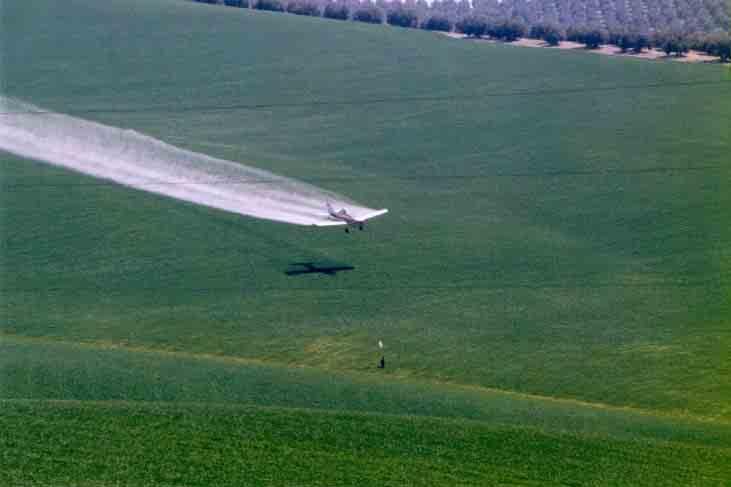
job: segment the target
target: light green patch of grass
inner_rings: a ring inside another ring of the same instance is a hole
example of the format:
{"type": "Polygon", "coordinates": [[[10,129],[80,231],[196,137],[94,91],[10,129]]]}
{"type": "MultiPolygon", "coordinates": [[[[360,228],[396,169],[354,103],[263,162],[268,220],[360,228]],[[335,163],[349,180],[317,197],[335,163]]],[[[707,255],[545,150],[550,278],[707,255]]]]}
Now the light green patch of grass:
{"type": "Polygon", "coordinates": [[[313,367],[290,367],[277,362],[253,361],[237,357],[162,351],[100,344],[75,344],[3,335],[0,347],[0,372],[5,379],[0,385],[0,398],[93,401],[144,401],[182,403],[227,403],[385,413],[453,418],[468,418],[507,426],[529,426],[546,430],[626,438],[684,442],[702,445],[731,446],[731,424],[715,418],[700,418],[681,411],[670,416],[662,411],[641,410],[553,397],[540,396],[403,377],[376,369],[377,356],[372,356],[363,372],[340,372],[313,367]]]}

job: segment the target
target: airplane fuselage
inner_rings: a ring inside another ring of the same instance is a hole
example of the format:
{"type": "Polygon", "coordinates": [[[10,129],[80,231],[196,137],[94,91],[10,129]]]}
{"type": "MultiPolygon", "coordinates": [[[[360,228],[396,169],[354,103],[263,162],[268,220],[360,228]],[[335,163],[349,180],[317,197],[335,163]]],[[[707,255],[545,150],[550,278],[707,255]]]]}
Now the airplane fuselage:
{"type": "Polygon", "coordinates": [[[349,215],[345,209],[341,209],[339,212],[330,211],[330,216],[335,219],[339,220],[344,221],[349,224],[358,224],[363,222],[358,221],[350,215],[349,215]]]}
{"type": "Polygon", "coordinates": [[[333,208],[329,201],[326,202],[327,212],[327,221],[320,223],[321,224],[315,223],[316,226],[345,225],[345,232],[348,233],[351,226],[358,226],[360,230],[364,230],[364,225],[366,221],[384,214],[388,212],[388,209],[374,210],[363,212],[361,211],[369,209],[360,208],[361,213],[360,213],[358,218],[351,215],[344,207],[337,211],[333,208]]]}
{"type": "MultiPolygon", "coordinates": [[[[344,209],[338,211],[334,211],[331,207],[328,207],[328,212],[331,218],[341,221],[345,222],[349,226],[358,226],[362,231],[364,222],[359,220],[357,220],[353,217],[344,209]]],[[[345,231],[347,232],[349,231],[346,226],[345,231]]]]}

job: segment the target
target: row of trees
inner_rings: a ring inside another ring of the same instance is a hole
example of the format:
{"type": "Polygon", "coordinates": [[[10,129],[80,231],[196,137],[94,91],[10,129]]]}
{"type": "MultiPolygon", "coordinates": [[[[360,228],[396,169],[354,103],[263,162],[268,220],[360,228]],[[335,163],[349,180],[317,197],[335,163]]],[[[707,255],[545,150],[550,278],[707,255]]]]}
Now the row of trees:
{"type": "Polygon", "coordinates": [[[668,55],[682,56],[691,49],[707,53],[719,57],[722,62],[728,62],[731,57],[731,37],[728,33],[718,32],[711,34],[684,35],[674,31],[656,32],[649,35],[627,28],[608,31],[597,28],[571,28],[564,33],[556,26],[549,24],[538,24],[531,29],[529,37],[542,39],[551,45],[556,45],[562,40],[567,40],[582,43],[588,48],[595,49],[604,44],[611,44],[617,46],[624,53],[631,52],[637,54],[648,48],[656,48],[662,50],[668,55]]]}
{"type": "Polygon", "coordinates": [[[502,19],[494,21],[488,21],[487,19],[477,16],[469,16],[456,23],[456,30],[470,37],[477,37],[488,36],[495,39],[511,42],[525,36],[527,32],[527,27],[519,21],[512,19],[502,19]]]}
{"type": "Polygon", "coordinates": [[[528,25],[543,23],[555,25],[564,30],[590,25],[594,25],[606,30],[615,30],[628,27],[645,34],[667,30],[680,31],[685,34],[700,32],[708,33],[718,30],[728,30],[730,22],[728,10],[724,0],[499,0],[473,0],[474,14],[496,17],[518,18],[528,25]]]}
{"type": "Polygon", "coordinates": [[[221,4],[243,8],[251,8],[260,10],[291,13],[296,15],[319,16],[332,19],[343,20],[351,20],[369,23],[387,23],[396,26],[450,32],[454,27],[454,23],[448,16],[435,14],[426,16],[420,15],[419,10],[399,2],[389,2],[385,7],[376,3],[352,1],[328,1],[324,3],[312,0],[193,0],[200,3],[221,4]]]}
{"type": "MultiPolygon", "coordinates": [[[[321,16],[332,19],[357,21],[371,23],[387,23],[395,26],[442,31],[457,31],[472,37],[488,37],[510,42],[525,36],[543,40],[550,45],[557,45],[563,40],[579,42],[591,49],[597,48],[603,44],[614,44],[624,52],[639,53],[650,47],[656,47],[671,55],[683,56],[690,48],[707,52],[728,61],[731,56],[729,34],[721,31],[710,33],[689,33],[679,28],[670,28],[648,32],[635,25],[608,27],[600,23],[564,27],[561,23],[539,21],[528,23],[524,21],[525,16],[501,16],[502,12],[514,14],[518,11],[505,12],[505,5],[510,0],[473,0],[474,8],[465,0],[458,3],[453,0],[435,1],[429,6],[410,0],[403,3],[396,1],[386,3],[380,0],[375,3],[350,0],[329,1],[322,3],[317,0],[195,0],[207,3],[224,3],[231,6],[290,13],[298,15],[321,16]]],[[[594,6],[611,3],[615,0],[583,0],[583,7],[594,2],[594,6]]],[[[689,0],[699,2],[703,5],[713,5],[714,0],[689,0]]],[[[633,0],[625,0],[623,9],[630,10],[633,0]]],[[[541,5],[541,0],[531,0],[537,6],[541,5]]],[[[574,6],[578,0],[565,0],[574,6]]]]}
{"type": "Polygon", "coordinates": [[[671,31],[658,32],[648,35],[629,29],[623,29],[609,32],[598,29],[569,29],[565,39],[585,44],[589,48],[596,48],[603,44],[612,44],[618,46],[623,53],[630,52],[638,54],[647,48],[656,48],[664,51],[666,55],[682,56],[692,49],[708,53],[721,58],[722,62],[728,62],[731,55],[731,36],[726,33],[687,35],[671,31]]]}
{"type": "Polygon", "coordinates": [[[534,25],[529,29],[518,20],[505,20],[491,21],[479,16],[470,16],[456,23],[456,30],[470,37],[488,36],[492,38],[507,41],[512,41],[525,36],[531,38],[544,40],[549,45],[556,46],[563,40],[581,43],[590,49],[596,49],[605,44],[617,45],[623,53],[631,52],[637,54],[648,48],[659,48],[668,55],[682,56],[691,49],[702,51],[720,57],[723,62],[728,62],[731,57],[731,37],[723,32],[707,35],[686,36],[673,32],[659,32],[648,35],[629,29],[622,29],[611,32],[598,28],[573,28],[563,31],[556,25],[543,23],[534,25]]]}
{"type": "MultiPolygon", "coordinates": [[[[614,31],[629,28],[636,32],[648,35],[654,32],[671,31],[685,35],[728,30],[731,26],[730,12],[731,6],[726,5],[727,0],[432,0],[405,0],[401,1],[381,0],[307,0],[308,4],[316,6],[320,15],[324,15],[330,3],[336,1],[347,8],[351,19],[356,12],[374,6],[381,10],[380,17],[385,21],[389,12],[398,6],[416,14],[419,24],[433,17],[445,18],[453,25],[469,16],[480,16],[492,19],[515,19],[529,26],[540,24],[554,25],[563,31],[591,26],[607,31],[614,31]]],[[[256,7],[260,0],[196,0],[211,3],[224,3],[228,5],[244,7],[256,7]]],[[[289,0],[276,0],[282,10],[288,10],[289,0]]],[[[309,14],[315,13],[310,9],[309,14]]]]}

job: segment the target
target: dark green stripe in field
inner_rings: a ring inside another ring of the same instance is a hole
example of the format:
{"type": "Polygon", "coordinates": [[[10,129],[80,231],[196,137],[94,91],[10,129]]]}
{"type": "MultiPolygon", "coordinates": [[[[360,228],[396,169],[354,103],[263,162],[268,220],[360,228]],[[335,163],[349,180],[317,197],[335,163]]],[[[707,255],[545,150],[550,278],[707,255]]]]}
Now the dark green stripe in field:
{"type": "Polygon", "coordinates": [[[310,486],[495,485],[721,485],[730,466],[728,451],[672,443],[623,440],[544,432],[524,427],[501,428],[472,421],[268,408],[149,404],[28,402],[0,401],[0,448],[3,452],[0,479],[7,487],[49,484],[98,485],[275,486],[306,485],[310,486]]]}

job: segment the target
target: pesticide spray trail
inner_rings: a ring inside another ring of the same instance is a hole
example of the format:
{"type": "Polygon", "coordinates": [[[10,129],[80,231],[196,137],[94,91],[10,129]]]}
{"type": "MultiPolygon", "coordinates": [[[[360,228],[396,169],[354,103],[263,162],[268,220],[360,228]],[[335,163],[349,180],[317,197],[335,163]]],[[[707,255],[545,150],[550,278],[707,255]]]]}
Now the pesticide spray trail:
{"type": "Polygon", "coordinates": [[[131,187],[243,215],[301,225],[311,225],[327,217],[326,201],[330,200],[335,208],[347,207],[349,212],[356,217],[374,210],[359,205],[344,197],[319,188],[262,170],[180,149],[132,130],[124,130],[61,114],[51,113],[23,102],[0,96],[0,149],[25,157],[38,160],[131,187]]]}

